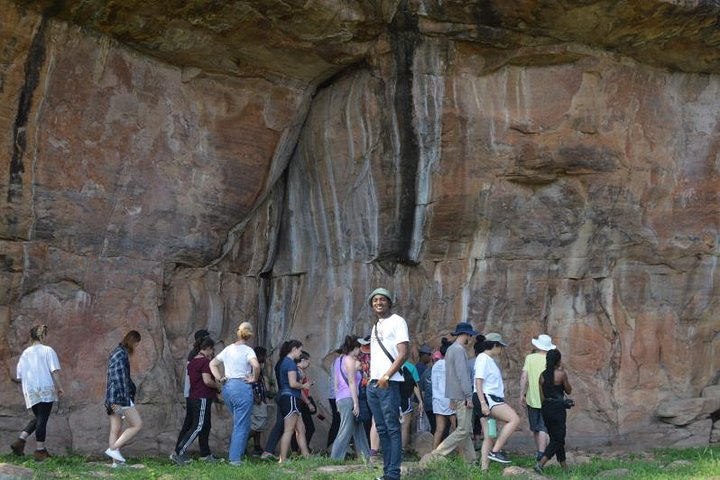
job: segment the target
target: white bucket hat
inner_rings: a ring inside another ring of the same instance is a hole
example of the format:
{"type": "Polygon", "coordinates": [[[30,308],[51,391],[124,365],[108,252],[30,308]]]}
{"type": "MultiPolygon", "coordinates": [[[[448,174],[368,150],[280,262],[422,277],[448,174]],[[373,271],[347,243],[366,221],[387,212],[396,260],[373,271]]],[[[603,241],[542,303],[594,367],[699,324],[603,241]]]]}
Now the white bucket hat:
{"type": "Polygon", "coordinates": [[[556,345],[553,344],[550,336],[545,334],[540,334],[537,339],[533,338],[531,341],[534,346],[539,349],[545,351],[556,349],[556,345]]]}

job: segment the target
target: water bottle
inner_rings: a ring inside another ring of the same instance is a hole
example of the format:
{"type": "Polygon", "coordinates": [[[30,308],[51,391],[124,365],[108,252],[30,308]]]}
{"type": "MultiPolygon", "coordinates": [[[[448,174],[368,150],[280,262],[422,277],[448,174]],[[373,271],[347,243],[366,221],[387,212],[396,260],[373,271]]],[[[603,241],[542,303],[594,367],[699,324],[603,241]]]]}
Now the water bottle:
{"type": "Polygon", "coordinates": [[[493,418],[489,418],[488,421],[488,436],[491,438],[496,438],[497,436],[497,427],[496,420],[493,418]]]}

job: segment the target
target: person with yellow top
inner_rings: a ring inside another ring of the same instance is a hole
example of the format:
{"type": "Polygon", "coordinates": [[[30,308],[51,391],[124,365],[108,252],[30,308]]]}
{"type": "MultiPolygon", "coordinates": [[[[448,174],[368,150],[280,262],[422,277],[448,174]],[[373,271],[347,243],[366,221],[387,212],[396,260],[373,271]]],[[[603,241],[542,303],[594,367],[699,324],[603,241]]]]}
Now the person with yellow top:
{"type": "Polygon", "coordinates": [[[539,387],[539,377],[546,367],[546,356],[547,352],[556,348],[548,334],[540,334],[537,339],[533,338],[530,343],[538,350],[527,355],[522,370],[520,390],[521,404],[526,406],[530,429],[533,434],[536,447],[536,460],[539,461],[542,457],[549,440],[548,430],[544,423],[541,409],[542,405],[539,387]]]}

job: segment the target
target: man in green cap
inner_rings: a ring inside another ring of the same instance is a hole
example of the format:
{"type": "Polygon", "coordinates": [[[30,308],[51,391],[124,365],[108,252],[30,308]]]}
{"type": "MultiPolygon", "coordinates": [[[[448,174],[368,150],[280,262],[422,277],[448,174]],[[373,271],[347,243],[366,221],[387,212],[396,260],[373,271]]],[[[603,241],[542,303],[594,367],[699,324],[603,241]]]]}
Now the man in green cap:
{"type": "Polygon", "coordinates": [[[407,357],[409,340],[407,324],[403,318],[391,312],[393,301],[391,292],[383,288],[377,288],[369,295],[368,301],[377,319],[371,333],[370,380],[367,390],[368,403],[374,418],[382,449],[384,465],[383,480],[399,480],[402,457],[402,443],[400,419],[400,383],[404,381],[400,370],[407,357]]]}

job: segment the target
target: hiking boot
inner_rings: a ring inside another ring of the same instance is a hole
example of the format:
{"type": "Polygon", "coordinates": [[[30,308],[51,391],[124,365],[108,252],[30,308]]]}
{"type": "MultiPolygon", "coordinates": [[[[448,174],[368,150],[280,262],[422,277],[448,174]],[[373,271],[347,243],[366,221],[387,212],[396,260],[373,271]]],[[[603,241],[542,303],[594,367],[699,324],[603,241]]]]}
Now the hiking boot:
{"type": "Polygon", "coordinates": [[[544,474],[544,469],[542,465],[538,462],[537,461],[533,468],[534,471],[539,474],[542,475],[544,474]]]}
{"type": "Polygon", "coordinates": [[[24,454],[24,447],[25,449],[26,440],[21,438],[17,438],[10,446],[13,453],[18,456],[23,456],[24,454]]]}
{"type": "Polygon", "coordinates": [[[38,462],[42,462],[49,458],[51,456],[50,455],[46,449],[39,449],[34,451],[33,456],[35,461],[38,462]]]}
{"type": "Polygon", "coordinates": [[[511,463],[511,462],[505,453],[501,451],[497,452],[493,452],[491,451],[488,455],[488,459],[501,463],[506,464],[511,463]]]}

